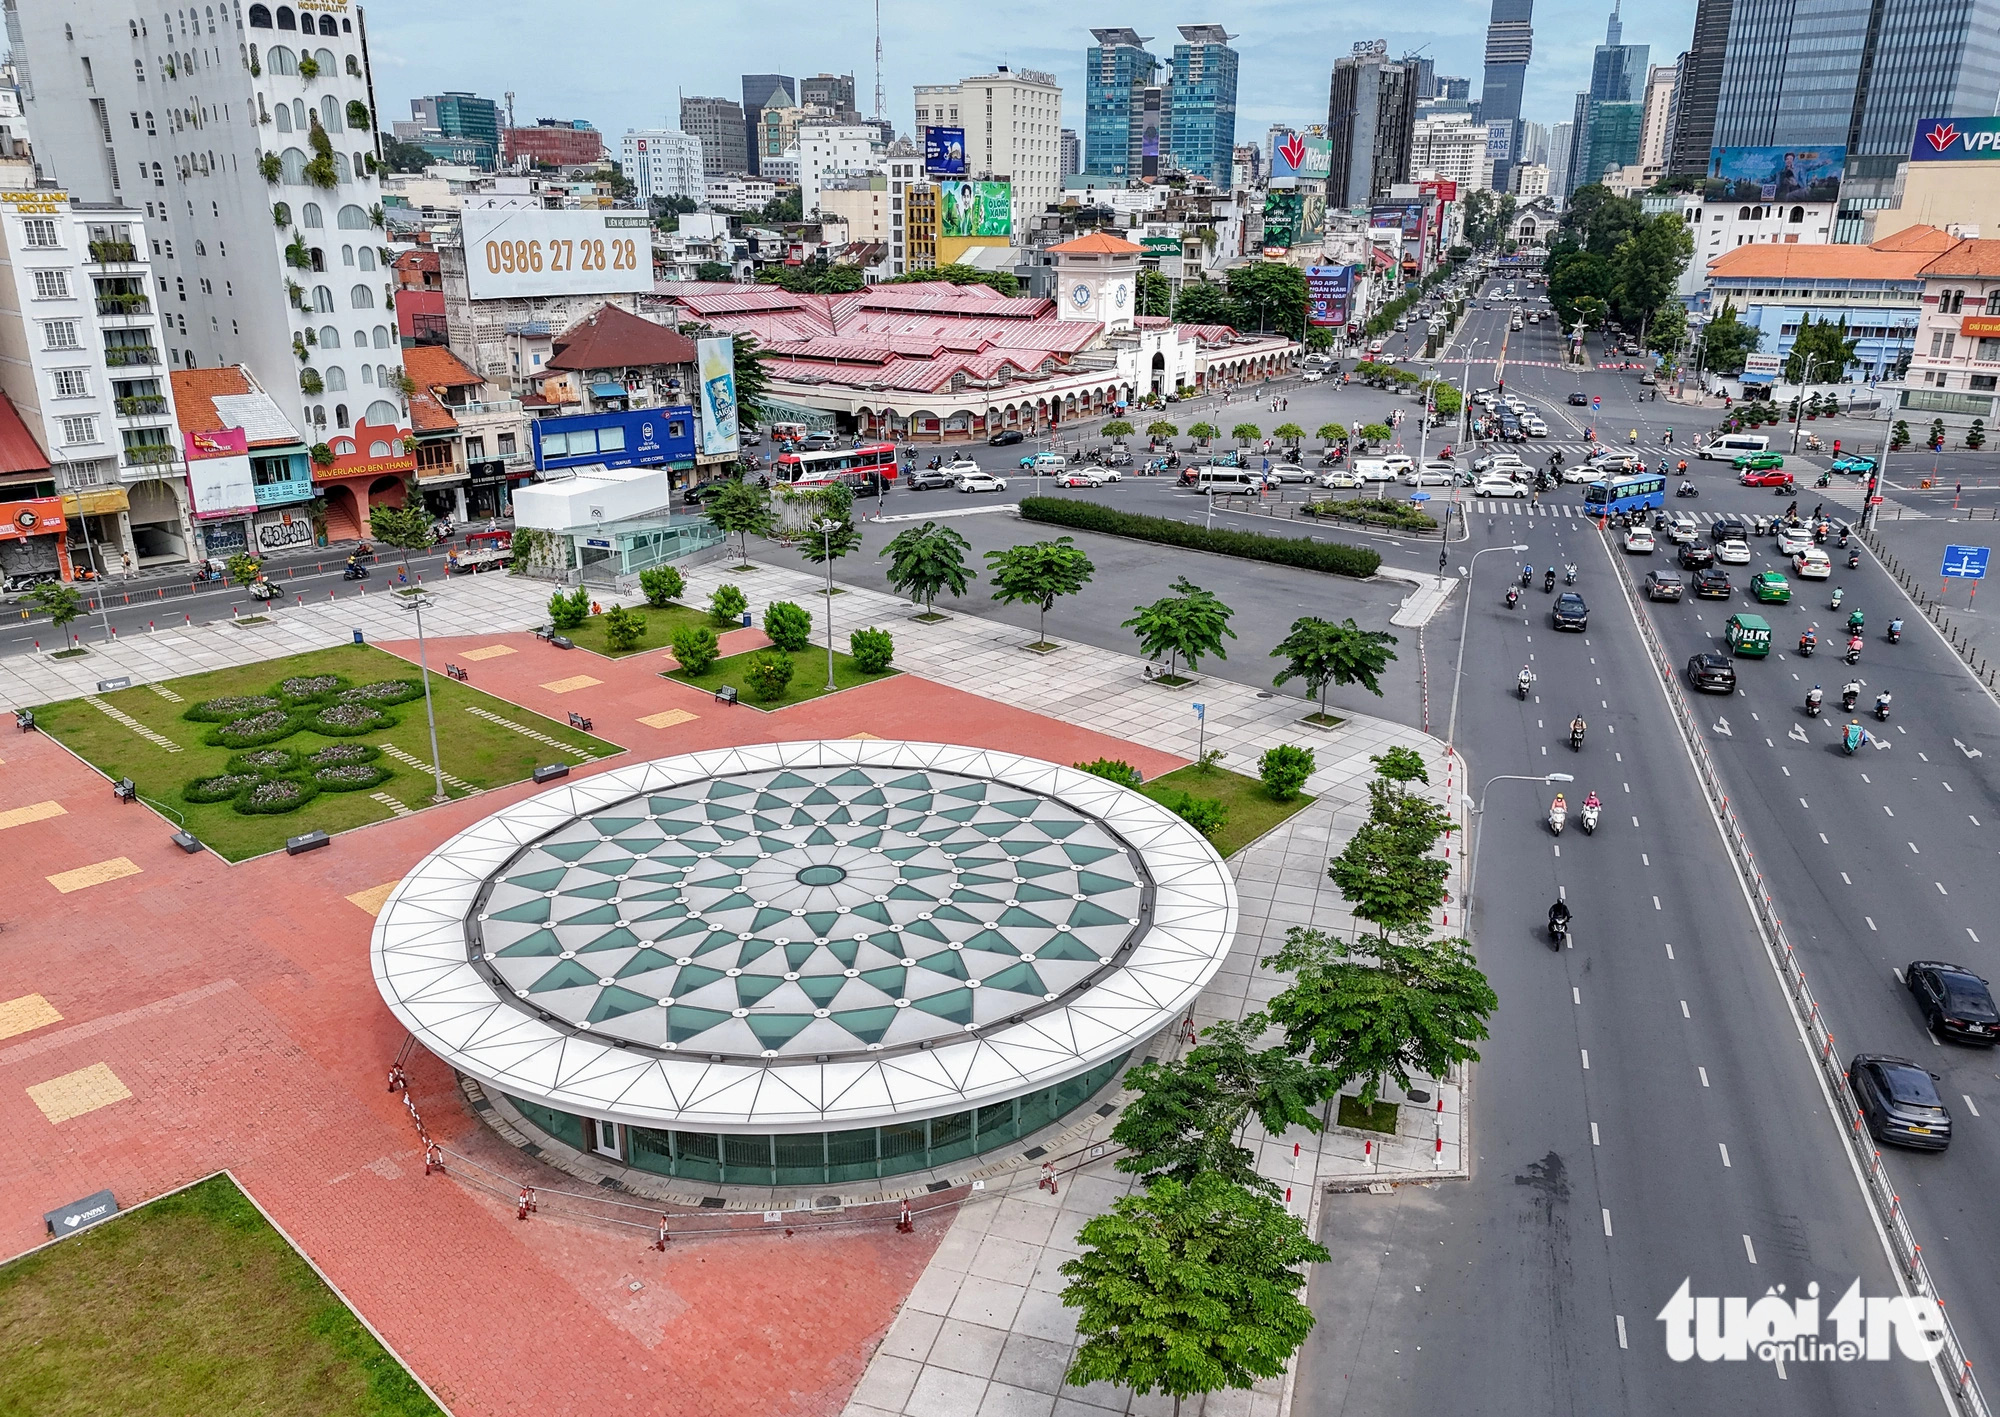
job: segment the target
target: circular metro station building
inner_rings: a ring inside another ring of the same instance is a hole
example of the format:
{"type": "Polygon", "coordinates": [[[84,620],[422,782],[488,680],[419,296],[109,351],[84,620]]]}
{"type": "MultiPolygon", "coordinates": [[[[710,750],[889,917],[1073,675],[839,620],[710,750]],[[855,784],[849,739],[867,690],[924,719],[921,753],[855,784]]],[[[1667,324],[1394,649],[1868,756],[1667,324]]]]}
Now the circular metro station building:
{"type": "Polygon", "coordinates": [[[671,757],[604,772],[502,809],[440,845],[399,884],[376,918],[371,963],[384,1000],[420,1043],[554,1141],[643,1173],[727,1185],[833,1185],[922,1172],[1018,1145],[1111,1089],[1133,1050],[1185,1014],[1227,954],[1238,917],[1233,879],[1210,844],[1172,812],[1138,793],[1072,768],[1006,753],[931,743],[841,740],[757,744],[671,757]]]}

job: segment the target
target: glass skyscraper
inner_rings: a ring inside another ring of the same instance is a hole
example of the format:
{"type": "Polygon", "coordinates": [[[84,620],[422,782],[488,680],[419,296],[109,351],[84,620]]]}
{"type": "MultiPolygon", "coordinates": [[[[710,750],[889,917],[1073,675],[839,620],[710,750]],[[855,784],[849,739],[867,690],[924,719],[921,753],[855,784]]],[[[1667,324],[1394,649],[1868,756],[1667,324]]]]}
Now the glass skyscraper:
{"type": "MultiPolygon", "coordinates": [[[[1089,175],[1124,179],[1137,176],[1142,172],[1145,90],[1155,84],[1160,60],[1145,49],[1151,37],[1142,37],[1129,27],[1092,29],[1097,44],[1087,51],[1083,172],[1089,175]]],[[[1231,93],[1233,110],[1233,68],[1231,93]]]]}
{"type": "Polygon", "coordinates": [[[1198,24],[1178,26],[1183,42],[1174,46],[1166,93],[1167,147],[1177,166],[1190,176],[1204,178],[1223,191],[1231,187],[1239,55],[1227,43],[1233,38],[1220,25],[1198,24]]]}
{"type": "Polygon", "coordinates": [[[1493,185],[1497,191],[1508,191],[1510,171],[1518,156],[1519,124],[1526,70],[1532,54],[1532,22],[1533,0],[1493,0],[1486,42],[1484,78],[1479,113],[1481,122],[1506,124],[1504,157],[1495,149],[1493,185]]]}
{"type": "Polygon", "coordinates": [[[1713,145],[1847,145],[1848,154],[1834,239],[1859,241],[1866,212],[1894,204],[1894,187],[1920,118],[1989,115],[2000,92],[2000,0],[1733,0],[1715,114],[1713,145]]]}
{"type": "Polygon", "coordinates": [[[1621,110],[1607,116],[1609,130],[1601,141],[1595,131],[1601,111],[1606,104],[1627,105],[1642,113],[1650,46],[1623,44],[1620,0],[1616,0],[1607,24],[1606,41],[1594,50],[1590,90],[1576,96],[1571,162],[1566,190],[1572,193],[1581,187],[1599,182],[1606,166],[1625,166],[1637,162],[1641,125],[1638,118],[1621,110]]]}

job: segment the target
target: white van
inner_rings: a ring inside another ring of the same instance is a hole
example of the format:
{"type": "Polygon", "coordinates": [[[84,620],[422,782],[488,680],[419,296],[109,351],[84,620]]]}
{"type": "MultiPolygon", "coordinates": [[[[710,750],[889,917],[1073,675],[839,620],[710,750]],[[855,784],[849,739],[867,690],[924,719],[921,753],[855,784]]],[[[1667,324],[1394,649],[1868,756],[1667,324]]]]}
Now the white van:
{"type": "Polygon", "coordinates": [[[1197,470],[1194,486],[1196,492],[1209,495],[1253,495],[1260,490],[1262,479],[1260,474],[1246,469],[1212,466],[1205,466],[1197,470]]]}
{"type": "Polygon", "coordinates": [[[1768,450],[1770,440],[1767,436],[1743,434],[1724,434],[1717,437],[1698,450],[1698,456],[1705,460],[1721,460],[1728,461],[1744,455],[1762,453],[1768,450]]]}

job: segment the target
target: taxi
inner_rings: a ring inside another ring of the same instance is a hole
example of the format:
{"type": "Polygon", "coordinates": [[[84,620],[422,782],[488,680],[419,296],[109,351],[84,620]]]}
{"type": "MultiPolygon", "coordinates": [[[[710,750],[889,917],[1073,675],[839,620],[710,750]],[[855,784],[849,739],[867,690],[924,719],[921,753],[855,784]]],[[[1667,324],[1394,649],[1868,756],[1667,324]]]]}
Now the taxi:
{"type": "Polygon", "coordinates": [[[1764,571],[1750,578],[1749,589],[1752,596],[1757,602],[1780,604],[1789,603],[1791,596],[1790,586],[1785,576],[1778,571],[1764,571]]]}

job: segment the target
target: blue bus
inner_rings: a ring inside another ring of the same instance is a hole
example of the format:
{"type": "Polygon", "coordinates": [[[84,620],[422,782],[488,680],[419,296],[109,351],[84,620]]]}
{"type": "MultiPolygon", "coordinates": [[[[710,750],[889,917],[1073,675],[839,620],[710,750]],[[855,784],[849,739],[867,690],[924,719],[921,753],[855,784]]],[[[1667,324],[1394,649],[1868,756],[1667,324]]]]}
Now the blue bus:
{"type": "Polygon", "coordinates": [[[1638,472],[1597,481],[1586,489],[1584,501],[1587,515],[1598,517],[1657,509],[1664,506],[1666,477],[1658,473],[1638,472]]]}

